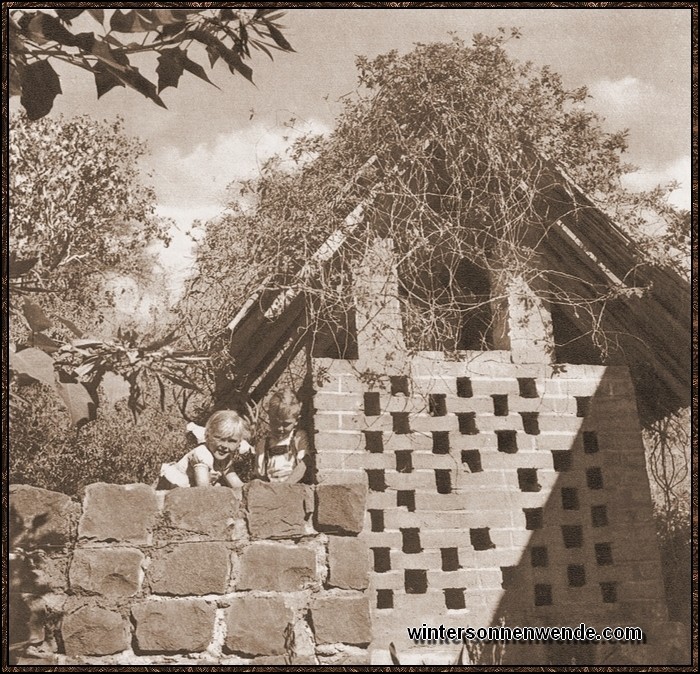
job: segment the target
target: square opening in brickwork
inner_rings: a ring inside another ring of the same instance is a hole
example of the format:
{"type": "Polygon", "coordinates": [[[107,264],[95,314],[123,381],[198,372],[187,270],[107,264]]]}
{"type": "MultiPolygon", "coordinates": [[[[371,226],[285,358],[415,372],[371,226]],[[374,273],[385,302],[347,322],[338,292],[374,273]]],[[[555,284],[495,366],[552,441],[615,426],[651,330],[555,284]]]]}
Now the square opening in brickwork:
{"type": "Polygon", "coordinates": [[[478,434],[478,429],[476,423],[476,412],[468,412],[464,413],[457,413],[460,434],[471,435],[478,434]]]}
{"type": "Polygon", "coordinates": [[[475,528],[469,530],[470,536],[470,541],[474,549],[478,551],[493,549],[496,547],[490,537],[490,531],[488,527],[483,528],[475,528]]]}
{"type": "Polygon", "coordinates": [[[376,548],[371,548],[373,553],[373,567],[375,572],[382,573],[387,572],[391,570],[391,565],[390,548],[386,547],[374,547],[376,548]]]}
{"type": "Polygon", "coordinates": [[[390,376],[391,395],[403,395],[408,396],[410,395],[409,384],[409,378],[406,376],[390,376]]]}
{"type": "Polygon", "coordinates": [[[466,465],[470,473],[477,473],[483,471],[481,460],[481,456],[479,450],[461,450],[461,460],[462,464],[466,465]]]}
{"type": "Polygon", "coordinates": [[[580,397],[575,397],[577,410],[576,415],[578,417],[586,417],[589,415],[590,411],[591,398],[588,396],[584,396],[580,397]]]}
{"type": "Polygon", "coordinates": [[[368,478],[369,490],[377,492],[383,492],[386,490],[385,473],[384,469],[368,469],[366,471],[368,478]]]}
{"type": "Polygon", "coordinates": [[[442,571],[455,571],[461,568],[459,561],[458,548],[441,548],[442,571]]]}
{"type": "Polygon", "coordinates": [[[420,529],[416,528],[401,528],[400,530],[402,537],[402,552],[409,554],[416,554],[422,552],[422,548],[420,538],[420,529]]]}
{"type": "Polygon", "coordinates": [[[568,450],[553,450],[552,452],[553,463],[553,467],[556,472],[565,472],[570,470],[572,466],[572,452],[568,450]]]}
{"type": "Polygon", "coordinates": [[[398,490],[397,493],[397,507],[406,507],[410,513],[415,511],[415,491],[411,490],[398,490]]]}
{"type": "Polygon", "coordinates": [[[595,545],[595,549],[596,561],[598,565],[602,566],[609,565],[613,565],[613,558],[611,544],[609,543],[599,543],[595,545]]]}
{"type": "Polygon", "coordinates": [[[444,588],[445,606],[448,609],[457,610],[466,608],[464,593],[464,588],[444,588]]]}
{"type": "Polygon", "coordinates": [[[384,449],[383,444],[383,431],[364,431],[366,450],[371,453],[382,453],[384,449]]]}
{"type": "Polygon", "coordinates": [[[412,458],[412,451],[408,450],[395,451],[396,465],[396,471],[400,473],[410,473],[413,471],[412,458]]]}
{"type": "Polygon", "coordinates": [[[457,377],[456,381],[457,391],[457,396],[464,398],[469,398],[473,397],[473,392],[471,379],[468,377],[457,377]]]}
{"type": "Polygon", "coordinates": [[[567,548],[577,548],[582,547],[583,541],[583,528],[579,525],[564,525],[561,527],[564,546],[567,548]]]}
{"type": "Polygon", "coordinates": [[[567,487],[561,488],[562,508],[565,510],[579,510],[579,505],[578,490],[575,488],[567,487]]]}
{"type": "Polygon", "coordinates": [[[516,431],[510,430],[498,430],[500,431],[495,431],[497,436],[497,447],[499,452],[511,454],[515,453],[518,451],[516,431]]]}
{"type": "Polygon", "coordinates": [[[571,587],[583,587],[586,583],[586,577],[584,565],[574,564],[572,565],[568,565],[567,570],[568,585],[571,587]]]}
{"type": "Polygon", "coordinates": [[[435,480],[437,492],[440,494],[448,494],[452,492],[451,470],[443,469],[435,469],[435,480]]]}
{"type": "Polygon", "coordinates": [[[613,582],[604,582],[600,584],[602,599],[603,603],[617,603],[617,583],[613,582]]]}
{"type": "Polygon", "coordinates": [[[525,508],[523,510],[525,517],[527,530],[535,530],[543,528],[543,508],[525,508]]]}
{"type": "Polygon", "coordinates": [[[548,549],[544,546],[536,546],[531,548],[531,567],[544,567],[548,566],[548,549]]]}
{"type": "Polygon", "coordinates": [[[597,434],[595,431],[583,431],[583,442],[584,452],[587,454],[593,454],[599,452],[599,447],[598,443],[597,434]]]}
{"type": "Polygon", "coordinates": [[[519,392],[520,397],[525,398],[537,398],[538,396],[536,381],[534,378],[518,378],[519,392]]]}
{"type": "Polygon", "coordinates": [[[508,416],[509,412],[508,401],[508,395],[502,394],[496,394],[492,395],[494,414],[496,416],[508,416]]]}
{"type": "Polygon", "coordinates": [[[535,584],[534,591],[535,596],[534,601],[535,606],[541,606],[552,605],[553,601],[552,598],[552,589],[550,584],[535,584]]]}
{"type": "Polygon", "coordinates": [[[450,450],[449,433],[448,431],[432,431],[432,437],[433,443],[432,452],[435,454],[448,454],[450,450]]]}
{"type": "Polygon", "coordinates": [[[589,489],[594,490],[602,489],[604,485],[603,484],[603,478],[602,471],[600,467],[593,467],[586,470],[586,478],[589,489]]]}
{"type": "Polygon", "coordinates": [[[369,509],[368,511],[370,516],[371,528],[372,532],[384,532],[384,511],[377,509],[369,509]]]}
{"type": "Polygon", "coordinates": [[[405,412],[391,412],[392,420],[392,429],[395,434],[409,434],[411,431],[409,420],[409,413],[405,412]]]}
{"type": "Polygon", "coordinates": [[[608,520],[607,507],[604,505],[600,505],[596,506],[591,506],[591,519],[593,527],[603,527],[608,526],[608,520]]]}
{"type": "Polygon", "coordinates": [[[520,413],[521,419],[522,417],[523,428],[526,434],[531,435],[539,435],[540,431],[538,418],[539,414],[536,412],[524,412],[520,413]]]}
{"type": "Polygon", "coordinates": [[[364,412],[365,416],[377,416],[381,414],[380,395],[378,392],[364,392],[364,412]]]}
{"type": "Polygon", "coordinates": [[[406,569],[404,572],[404,582],[405,592],[408,594],[425,594],[427,591],[427,571],[419,569],[406,569]]]}
{"type": "Polygon", "coordinates": [[[441,416],[446,416],[447,412],[446,398],[446,394],[429,394],[429,414],[436,417],[441,416]]]}
{"type": "Polygon", "coordinates": [[[506,567],[500,567],[501,575],[501,585],[502,589],[512,589],[518,586],[518,567],[514,566],[508,566],[506,567]]]}
{"type": "Polygon", "coordinates": [[[518,481],[520,490],[524,492],[538,492],[541,490],[541,486],[538,481],[537,473],[537,469],[531,468],[519,468],[517,471],[518,481]]]}
{"type": "Polygon", "coordinates": [[[394,605],[394,601],[393,590],[389,589],[377,589],[377,600],[376,605],[377,609],[392,609],[394,605]]]}

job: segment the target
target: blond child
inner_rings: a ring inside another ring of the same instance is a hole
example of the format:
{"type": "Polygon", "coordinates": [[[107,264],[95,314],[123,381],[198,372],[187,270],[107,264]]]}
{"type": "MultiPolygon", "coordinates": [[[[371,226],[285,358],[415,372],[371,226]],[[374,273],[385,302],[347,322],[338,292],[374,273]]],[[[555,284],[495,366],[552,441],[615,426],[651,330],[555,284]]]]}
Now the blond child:
{"type": "MultiPolygon", "coordinates": [[[[162,465],[158,488],[219,485],[232,487],[239,494],[244,483],[250,479],[252,468],[252,448],[246,439],[249,434],[247,424],[236,412],[229,410],[223,410],[213,413],[204,428],[204,441],[186,454],[177,462],[162,465]]],[[[188,431],[197,436],[194,430],[188,424],[188,431]]]]}
{"type": "Polygon", "coordinates": [[[268,411],[270,432],[256,444],[256,470],[258,478],[272,482],[298,483],[305,478],[310,457],[308,437],[305,431],[298,428],[301,406],[295,394],[289,389],[284,389],[273,394],[269,402],[268,411]]]}

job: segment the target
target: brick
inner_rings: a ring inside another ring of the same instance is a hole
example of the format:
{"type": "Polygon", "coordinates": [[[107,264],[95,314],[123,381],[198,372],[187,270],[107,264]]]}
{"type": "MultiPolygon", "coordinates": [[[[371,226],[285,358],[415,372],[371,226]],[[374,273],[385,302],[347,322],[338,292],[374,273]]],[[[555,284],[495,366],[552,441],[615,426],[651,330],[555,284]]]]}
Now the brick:
{"type": "Polygon", "coordinates": [[[556,429],[552,431],[545,431],[541,428],[541,434],[535,437],[537,451],[563,451],[572,449],[576,443],[578,437],[576,433],[562,433],[556,429]]]}
{"type": "Polygon", "coordinates": [[[404,591],[404,574],[403,570],[391,570],[391,571],[380,573],[373,573],[371,582],[373,590],[382,589],[390,589],[398,591],[404,591]]]}
{"type": "Polygon", "coordinates": [[[338,533],[357,534],[362,530],[364,522],[365,505],[367,496],[367,488],[365,484],[356,483],[352,484],[319,484],[316,488],[316,528],[320,531],[331,533],[338,533]]]}
{"type": "Polygon", "coordinates": [[[284,601],[281,597],[256,597],[248,595],[233,597],[225,613],[227,631],[223,649],[229,653],[236,653],[243,656],[268,655],[280,655],[285,653],[285,634],[289,624],[293,622],[293,612],[285,606],[284,601]]]}
{"type": "Polygon", "coordinates": [[[392,569],[435,569],[441,567],[441,554],[439,550],[425,550],[419,553],[409,554],[403,553],[399,550],[392,550],[391,561],[392,569]]]}
{"type": "Polygon", "coordinates": [[[366,417],[359,415],[342,414],[340,417],[340,429],[348,431],[353,431],[357,430],[364,431],[381,431],[387,433],[393,432],[393,417],[389,414],[382,414],[378,416],[366,417]]]}
{"type": "Polygon", "coordinates": [[[156,594],[189,595],[223,594],[228,587],[229,563],[229,550],[221,543],[181,543],[166,549],[154,551],[148,574],[151,591],[156,594]]]}
{"type": "Polygon", "coordinates": [[[165,495],[164,516],[168,527],[191,534],[198,534],[220,539],[230,539],[234,520],[238,511],[239,503],[232,489],[222,487],[175,488],[165,495]]]}
{"type": "Polygon", "coordinates": [[[314,429],[318,432],[330,432],[340,430],[340,414],[336,412],[317,412],[314,416],[314,429]]]}
{"type": "Polygon", "coordinates": [[[123,651],[129,647],[129,635],[127,623],[119,613],[101,608],[90,606],[86,606],[64,616],[62,621],[61,632],[66,655],[70,656],[109,655],[123,651]]]}
{"type": "Polygon", "coordinates": [[[236,584],[237,590],[253,590],[290,592],[303,590],[317,581],[316,564],[316,556],[313,549],[299,545],[286,545],[279,543],[260,543],[249,545],[240,555],[240,572],[236,584]]]}
{"type": "Polygon", "coordinates": [[[349,374],[354,376],[357,371],[355,365],[349,361],[341,359],[329,358],[313,358],[312,362],[313,372],[321,372],[325,375],[334,376],[339,376],[349,374]]]}
{"type": "Polygon", "coordinates": [[[74,503],[68,495],[25,485],[9,485],[10,528],[9,535],[13,545],[26,546],[28,542],[38,546],[63,546],[70,540],[72,522],[80,514],[80,504],[74,503]]]}
{"type": "Polygon", "coordinates": [[[385,375],[377,377],[371,381],[363,381],[359,379],[359,373],[344,375],[340,377],[340,391],[344,393],[365,392],[377,391],[381,392],[390,390],[390,384],[389,377],[385,375]]]}
{"type": "Polygon", "coordinates": [[[417,492],[415,496],[416,508],[419,511],[439,511],[464,510],[471,499],[471,495],[463,493],[442,494],[417,492]]]}
{"type": "Polygon", "coordinates": [[[480,396],[487,397],[493,395],[508,395],[519,396],[519,385],[516,377],[508,377],[502,378],[492,377],[486,378],[472,377],[472,388],[475,398],[480,396]]]}
{"type": "Polygon", "coordinates": [[[332,486],[354,484],[363,485],[367,489],[367,474],[365,470],[335,469],[318,469],[316,479],[318,485],[332,486]]]}
{"type": "Polygon", "coordinates": [[[517,403],[513,403],[519,407],[514,411],[528,411],[539,412],[542,414],[552,414],[570,416],[575,416],[577,411],[577,406],[575,397],[550,394],[537,399],[519,399],[517,403]]]}
{"type": "Polygon", "coordinates": [[[313,488],[303,484],[270,483],[254,480],[247,486],[247,515],[249,532],[253,538],[293,538],[305,535],[309,527],[308,521],[313,510],[313,488]]]}
{"type": "Polygon", "coordinates": [[[328,552],[329,572],[328,585],[344,589],[364,590],[368,587],[369,579],[369,551],[366,542],[354,538],[330,536],[328,543],[328,552]]]}
{"type": "Polygon", "coordinates": [[[480,449],[497,451],[497,436],[493,433],[480,433],[473,435],[466,435],[452,432],[449,437],[450,448],[455,451],[460,451],[464,449],[480,449]]]}
{"type": "Polygon", "coordinates": [[[77,590],[89,593],[93,593],[113,598],[133,596],[139,592],[141,584],[142,575],[141,568],[144,558],[141,552],[135,549],[121,548],[105,549],[77,548],[74,552],[69,573],[69,581],[73,593],[77,590]]]}
{"type": "Polygon", "coordinates": [[[582,431],[583,422],[583,418],[572,416],[541,414],[538,420],[539,421],[540,433],[545,433],[554,432],[564,434],[577,434],[582,431]]]}
{"type": "Polygon", "coordinates": [[[132,606],[132,618],[135,623],[135,636],[138,652],[149,653],[185,653],[200,652],[206,650],[212,640],[215,617],[215,607],[202,600],[167,600],[165,601],[150,601],[132,606]]]}
{"type": "Polygon", "coordinates": [[[83,514],[80,520],[78,532],[80,538],[98,541],[113,541],[146,544],[150,543],[150,534],[155,522],[158,508],[155,489],[143,484],[117,485],[98,483],[87,486],[84,502],[83,514]]]}
{"type": "Polygon", "coordinates": [[[460,588],[476,590],[480,587],[479,580],[479,572],[472,569],[462,569],[448,572],[435,570],[428,570],[428,587],[434,590],[448,588],[460,588]]]}
{"type": "Polygon", "coordinates": [[[364,435],[359,432],[337,432],[319,431],[314,435],[314,446],[318,454],[333,451],[356,451],[364,449],[364,435]]]}
{"type": "Polygon", "coordinates": [[[412,431],[419,433],[427,432],[446,431],[459,432],[459,424],[457,416],[453,414],[446,414],[448,415],[436,417],[425,415],[419,415],[411,416],[409,422],[412,431]]]}
{"type": "Polygon", "coordinates": [[[392,413],[396,412],[401,413],[419,414],[428,412],[428,404],[426,399],[420,396],[412,396],[408,397],[404,395],[397,395],[393,396],[384,396],[382,400],[382,410],[386,413],[392,413]]]}
{"type": "Polygon", "coordinates": [[[418,489],[431,490],[436,490],[435,473],[431,470],[426,470],[418,471],[416,470],[411,473],[405,473],[387,472],[385,477],[387,485],[390,489],[403,490],[414,490],[418,489]]]}
{"type": "Polygon", "coordinates": [[[367,597],[326,596],[315,599],[311,609],[312,620],[317,643],[322,644],[332,643],[367,644],[372,641],[371,621],[368,601],[367,597]]]}
{"type": "Polygon", "coordinates": [[[444,376],[433,378],[434,377],[416,376],[412,376],[413,384],[413,389],[414,393],[419,395],[440,394],[455,396],[457,392],[456,377],[444,376]]]}
{"type": "Polygon", "coordinates": [[[458,397],[450,397],[446,399],[446,404],[448,412],[453,414],[474,412],[479,415],[484,414],[493,414],[493,399],[489,396],[473,396],[468,398],[458,397]]]}
{"type": "Polygon", "coordinates": [[[416,451],[428,451],[432,452],[433,442],[433,435],[429,432],[422,433],[416,432],[412,432],[407,434],[397,434],[393,433],[385,434],[383,440],[385,452],[403,451],[407,450],[416,451]]]}
{"type": "Polygon", "coordinates": [[[364,405],[363,395],[359,393],[335,393],[317,392],[313,399],[313,403],[316,410],[328,412],[333,411],[346,411],[356,413],[362,413],[364,405]]]}
{"type": "MultiPolygon", "coordinates": [[[[402,544],[402,538],[401,534],[398,530],[379,532],[372,532],[365,530],[358,538],[364,542],[366,548],[385,547],[396,549],[400,548],[402,544]]],[[[339,541],[341,537],[332,537],[339,541]]],[[[351,539],[342,539],[345,540],[353,540],[351,539]]]]}

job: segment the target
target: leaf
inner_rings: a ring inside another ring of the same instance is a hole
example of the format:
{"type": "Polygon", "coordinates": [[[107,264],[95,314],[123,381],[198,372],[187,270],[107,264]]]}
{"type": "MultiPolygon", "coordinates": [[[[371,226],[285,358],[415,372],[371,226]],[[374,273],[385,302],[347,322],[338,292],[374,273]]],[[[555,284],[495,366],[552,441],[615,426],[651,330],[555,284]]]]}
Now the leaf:
{"type": "Polygon", "coordinates": [[[52,327],[52,322],[48,319],[39,305],[27,298],[23,305],[23,313],[29,325],[33,332],[40,332],[52,327]]]}
{"type": "Polygon", "coordinates": [[[33,121],[45,116],[52,108],[55,97],[62,92],[59,78],[50,63],[46,60],[41,60],[27,65],[21,73],[21,82],[22,92],[20,101],[27,113],[27,117],[33,121]]]}
{"type": "Polygon", "coordinates": [[[175,339],[177,335],[177,327],[163,337],[148,344],[145,349],[149,351],[157,350],[172,343],[175,339]]]}
{"type": "Polygon", "coordinates": [[[164,89],[171,86],[176,88],[184,71],[183,59],[187,57],[182,50],[178,48],[162,50],[158,58],[158,65],[156,69],[158,76],[158,91],[159,93],[164,89]]]}
{"type": "Polygon", "coordinates": [[[10,278],[18,278],[28,273],[36,264],[38,260],[38,257],[25,258],[21,260],[16,257],[14,251],[10,251],[9,270],[9,274],[10,278]]]}
{"type": "Polygon", "coordinates": [[[163,371],[163,376],[170,381],[175,384],[184,388],[196,391],[200,390],[198,386],[179,377],[179,376],[164,372],[163,371]]]}
{"type": "Polygon", "coordinates": [[[9,95],[14,96],[21,95],[21,77],[18,69],[13,63],[9,63],[9,95]]]}
{"type": "Polygon", "coordinates": [[[70,24],[71,21],[85,11],[82,9],[56,9],[55,11],[59,19],[60,19],[66,23],[70,24]]]}
{"type": "Polygon", "coordinates": [[[93,418],[95,406],[94,402],[88,391],[82,384],[72,383],[57,383],[56,388],[70,415],[72,423],[77,426],[93,418]]]}
{"type": "Polygon", "coordinates": [[[58,316],[57,320],[70,330],[76,337],[82,337],[83,333],[73,322],[68,319],[58,316]]]}
{"type": "Polygon", "coordinates": [[[61,346],[61,344],[42,333],[35,333],[32,340],[34,346],[49,354],[57,352],[61,346]]]}
{"type": "Polygon", "coordinates": [[[396,647],[392,641],[390,644],[390,656],[393,664],[397,665],[401,665],[401,664],[396,651],[396,647]]]}
{"type": "Polygon", "coordinates": [[[10,354],[9,364],[11,370],[18,374],[28,376],[33,380],[38,381],[51,387],[55,387],[56,383],[54,369],[54,361],[50,356],[39,349],[35,348],[30,348],[10,354]]]}
{"type": "Polygon", "coordinates": [[[269,31],[271,36],[277,45],[282,49],[286,51],[295,51],[290,44],[283,35],[281,31],[273,24],[267,20],[264,20],[264,22],[269,31]]]}
{"type": "Polygon", "coordinates": [[[110,20],[110,26],[113,31],[124,33],[145,32],[155,29],[156,26],[150,21],[150,16],[147,10],[130,11],[125,13],[117,9],[112,16],[110,20]]]}
{"type": "Polygon", "coordinates": [[[104,9],[87,9],[87,11],[93,19],[99,22],[100,24],[104,24],[104,9]]]}
{"type": "Polygon", "coordinates": [[[186,13],[173,11],[168,9],[154,9],[152,12],[152,21],[159,23],[162,25],[171,25],[184,23],[187,19],[186,13]]]}
{"type": "Polygon", "coordinates": [[[160,377],[156,375],[156,379],[159,387],[159,402],[161,411],[165,411],[165,400],[166,394],[164,385],[160,377]]]}
{"type": "Polygon", "coordinates": [[[105,402],[111,405],[114,405],[121,400],[128,398],[130,393],[130,387],[127,381],[120,375],[114,372],[106,371],[103,376],[100,385],[105,402]]]}

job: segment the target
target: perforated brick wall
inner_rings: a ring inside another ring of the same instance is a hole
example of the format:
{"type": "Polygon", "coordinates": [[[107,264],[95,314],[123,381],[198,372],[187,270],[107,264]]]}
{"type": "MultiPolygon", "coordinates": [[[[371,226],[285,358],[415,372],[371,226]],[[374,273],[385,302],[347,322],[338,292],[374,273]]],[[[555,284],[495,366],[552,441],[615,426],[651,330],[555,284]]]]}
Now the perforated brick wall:
{"type": "MultiPolygon", "coordinates": [[[[626,368],[527,362],[522,335],[515,341],[524,347],[515,358],[512,350],[461,353],[458,360],[447,360],[441,352],[401,353],[400,317],[391,299],[382,306],[374,299],[370,308],[358,301],[359,360],[316,359],[315,440],[319,483],[358,481],[369,486],[363,539],[372,553],[371,592],[374,663],[388,662],[387,648],[392,641],[408,661],[419,651],[456,651],[460,646],[414,645],[407,637],[408,626],[480,627],[496,624],[502,619],[513,625],[642,626],[653,644],[656,626],[667,620],[659,557],[652,520],[652,508],[633,388],[626,368]],[[379,317],[383,329],[362,335],[363,325],[379,317]]],[[[391,267],[375,260],[364,270],[386,294],[397,288],[391,267]]],[[[541,648],[524,656],[545,661],[552,655],[541,648]]],[[[523,663],[521,648],[510,647],[506,657],[523,663]]],[[[531,351],[541,360],[542,349],[531,351]]],[[[606,655],[601,645],[596,658],[606,655]]]]}

